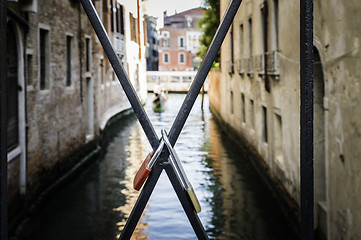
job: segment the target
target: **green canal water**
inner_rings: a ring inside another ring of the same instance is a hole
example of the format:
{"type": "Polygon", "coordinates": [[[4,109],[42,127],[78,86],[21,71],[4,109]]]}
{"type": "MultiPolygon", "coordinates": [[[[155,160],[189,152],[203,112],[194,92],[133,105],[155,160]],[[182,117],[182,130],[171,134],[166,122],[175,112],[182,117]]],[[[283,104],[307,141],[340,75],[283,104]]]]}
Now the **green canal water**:
{"type": "MultiPolygon", "coordinates": [[[[199,216],[208,234],[211,239],[233,239],[266,240],[297,239],[282,215],[271,195],[255,171],[233,144],[222,135],[209,110],[207,96],[201,109],[201,97],[198,98],[175,147],[189,179],[193,186],[203,209],[199,216]]],[[[103,149],[98,160],[54,194],[31,220],[27,230],[28,234],[24,239],[39,240],[92,240],[110,240],[117,239],[139,195],[132,187],[133,178],[143,160],[151,148],[135,116],[131,115],[117,122],[106,131],[103,149]]],[[[194,232],[168,179],[167,175],[163,172],[159,180],[134,234],[132,239],[196,239],[194,232]]],[[[153,112],[150,94],[145,107],[159,137],[161,129],[169,130],[185,96],[184,94],[170,94],[166,110],[160,113],[153,112]]]]}

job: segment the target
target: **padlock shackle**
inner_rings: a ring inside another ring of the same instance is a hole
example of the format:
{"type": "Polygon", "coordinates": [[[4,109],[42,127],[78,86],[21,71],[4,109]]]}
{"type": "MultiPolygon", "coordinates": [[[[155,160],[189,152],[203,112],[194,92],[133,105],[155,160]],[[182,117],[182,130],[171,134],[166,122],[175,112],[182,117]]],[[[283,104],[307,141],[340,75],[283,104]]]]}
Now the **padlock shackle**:
{"type": "Polygon", "coordinates": [[[191,188],[189,181],[184,170],[177,154],[174,150],[168,138],[166,131],[163,129],[162,131],[161,129],[162,137],[168,149],[170,154],[171,162],[175,168],[177,174],[183,184],[184,187],[186,191],[189,191],[191,188]]]}
{"type": "Polygon", "coordinates": [[[154,153],[153,155],[152,153],[152,157],[147,166],[147,169],[150,170],[152,169],[158,158],[162,151],[164,146],[164,142],[163,138],[161,138],[160,143],[158,147],[154,153]]]}

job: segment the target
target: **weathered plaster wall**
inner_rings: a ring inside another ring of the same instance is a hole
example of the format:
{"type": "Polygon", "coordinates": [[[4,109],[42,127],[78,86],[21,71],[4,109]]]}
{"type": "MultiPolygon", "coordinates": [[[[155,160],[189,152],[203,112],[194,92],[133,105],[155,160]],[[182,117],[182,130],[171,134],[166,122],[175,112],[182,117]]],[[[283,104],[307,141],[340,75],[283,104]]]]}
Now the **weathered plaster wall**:
{"type": "MultiPolygon", "coordinates": [[[[111,117],[131,107],[123,90],[113,72],[100,44],[80,3],[75,1],[50,1],[41,0],[30,2],[38,7],[24,13],[22,2],[9,3],[10,7],[26,20],[29,25],[29,29],[19,27],[20,37],[19,46],[22,66],[18,75],[26,79],[23,89],[26,98],[18,103],[26,106],[26,132],[22,131],[26,145],[25,173],[21,170],[23,153],[9,161],[9,205],[14,211],[9,212],[12,221],[16,213],[20,211],[18,203],[27,204],[31,202],[45,189],[96,148],[103,128],[111,117]],[[40,89],[40,28],[48,31],[49,45],[47,49],[49,53],[49,75],[45,78],[50,84],[44,89],[40,89]],[[67,36],[71,36],[72,40],[71,49],[71,86],[66,85],[67,67],[67,36]],[[20,187],[23,179],[26,184],[26,190],[20,187]],[[87,64],[87,48],[89,53],[89,64],[87,64]]],[[[141,50],[141,59],[138,53],[139,45],[134,42],[124,45],[128,48],[122,62],[127,73],[131,71],[130,79],[143,102],[146,96],[145,57],[144,33],[142,27],[140,36],[141,50]]],[[[103,3],[95,1],[96,6],[108,30],[109,20],[101,7],[109,5],[109,1],[103,3]]],[[[130,31],[129,26],[129,9],[124,9],[124,20],[128,22],[125,26],[124,32],[129,35],[130,31]]]]}
{"type": "Polygon", "coordinates": [[[361,164],[359,160],[361,153],[361,122],[359,117],[361,113],[360,107],[361,99],[361,61],[360,44],[361,32],[360,28],[361,22],[360,16],[361,2],[356,0],[344,2],[330,0],[326,2],[315,0],[315,38],[315,45],[319,51],[324,72],[324,95],[325,125],[327,138],[325,143],[326,153],[327,189],[327,209],[329,213],[329,239],[361,239],[361,203],[360,199],[361,195],[361,164]]]}
{"type": "MultiPolygon", "coordinates": [[[[360,105],[361,101],[360,86],[360,54],[361,20],[359,16],[361,2],[356,0],[346,2],[333,0],[325,1],[316,0],[314,4],[314,35],[315,55],[314,76],[315,80],[314,89],[315,119],[314,125],[315,207],[315,227],[320,234],[329,239],[360,239],[361,209],[359,198],[361,197],[361,165],[359,160],[361,139],[360,105]]],[[[269,79],[270,91],[266,91],[263,71],[257,67],[257,56],[264,51],[261,10],[264,5],[263,1],[250,1],[244,0],[236,16],[233,26],[233,43],[234,73],[230,70],[232,54],[230,32],[222,45],[221,60],[222,70],[220,92],[220,111],[222,118],[254,147],[265,161],[274,180],[281,182],[293,198],[299,203],[300,188],[299,161],[300,142],[299,137],[299,110],[300,104],[299,86],[300,82],[299,65],[300,30],[299,25],[299,5],[292,1],[278,0],[278,40],[279,48],[275,49],[274,13],[275,1],[268,1],[268,52],[278,50],[279,62],[278,74],[270,73],[269,79]],[[247,70],[248,64],[242,65],[243,71],[238,71],[239,60],[250,58],[250,45],[252,50],[252,71],[247,70]],[[267,141],[265,141],[264,123],[267,122],[267,141]],[[252,21],[252,38],[249,35],[250,17],[252,21]],[[265,122],[263,110],[265,106],[268,117],[265,122]]],[[[225,0],[221,2],[221,14],[224,12],[229,1],[225,0]]]]}

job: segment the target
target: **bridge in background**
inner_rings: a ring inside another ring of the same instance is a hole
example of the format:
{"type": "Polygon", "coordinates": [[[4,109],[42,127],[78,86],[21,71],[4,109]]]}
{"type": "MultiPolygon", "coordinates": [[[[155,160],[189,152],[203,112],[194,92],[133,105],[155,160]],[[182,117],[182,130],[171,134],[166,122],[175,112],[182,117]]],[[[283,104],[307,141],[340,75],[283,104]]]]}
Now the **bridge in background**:
{"type": "MultiPolygon", "coordinates": [[[[147,71],[146,75],[147,81],[147,88],[148,92],[152,92],[154,88],[158,83],[164,86],[165,90],[171,92],[188,92],[192,82],[196,75],[197,71],[165,71],[167,72],[159,71],[147,71]]],[[[208,90],[208,77],[207,77],[204,84],[204,91],[207,92],[208,90]]]]}

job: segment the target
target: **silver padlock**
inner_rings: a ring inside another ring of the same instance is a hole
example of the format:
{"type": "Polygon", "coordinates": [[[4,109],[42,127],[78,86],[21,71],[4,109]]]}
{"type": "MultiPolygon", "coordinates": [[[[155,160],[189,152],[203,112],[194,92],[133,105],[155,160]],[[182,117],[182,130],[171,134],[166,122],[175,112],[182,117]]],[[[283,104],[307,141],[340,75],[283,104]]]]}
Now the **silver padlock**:
{"type": "Polygon", "coordinates": [[[169,151],[170,155],[170,161],[174,169],[184,188],[187,192],[194,207],[197,213],[201,212],[201,207],[193,188],[191,184],[188,179],[177,154],[170,143],[166,132],[164,129],[160,132],[162,133],[162,137],[169,151]]]}

